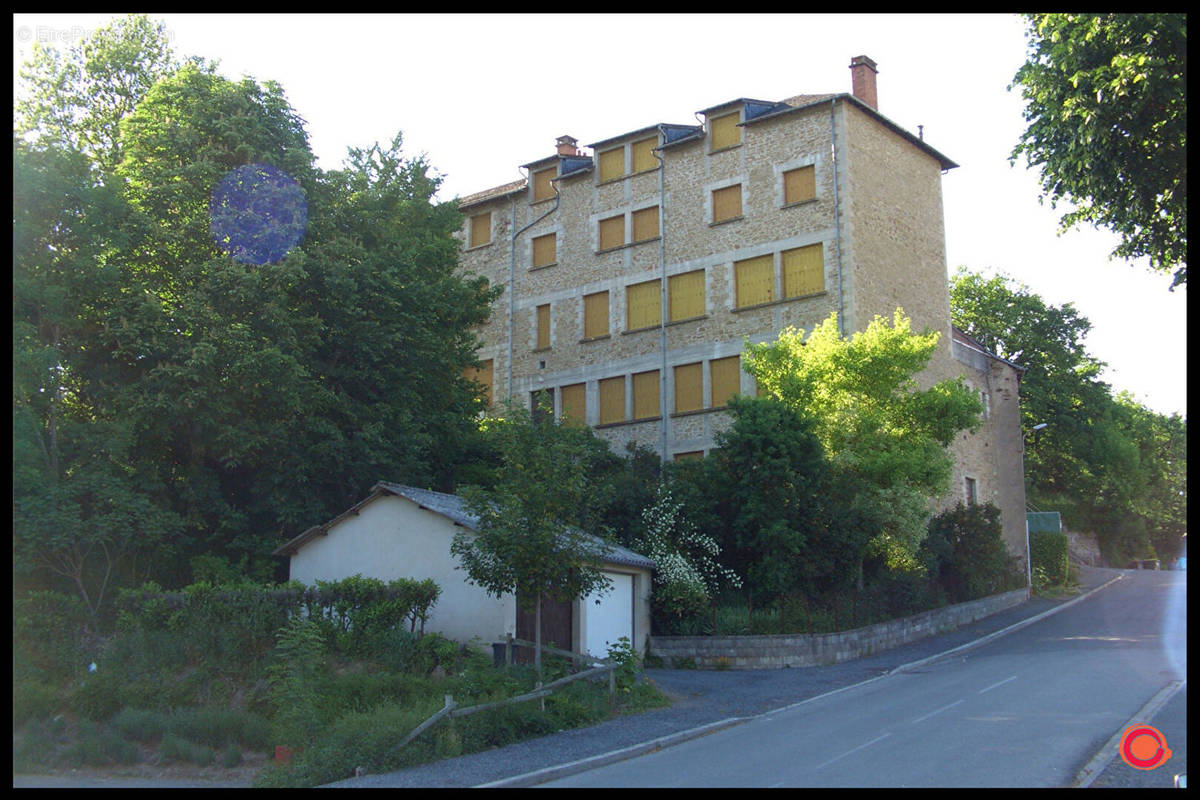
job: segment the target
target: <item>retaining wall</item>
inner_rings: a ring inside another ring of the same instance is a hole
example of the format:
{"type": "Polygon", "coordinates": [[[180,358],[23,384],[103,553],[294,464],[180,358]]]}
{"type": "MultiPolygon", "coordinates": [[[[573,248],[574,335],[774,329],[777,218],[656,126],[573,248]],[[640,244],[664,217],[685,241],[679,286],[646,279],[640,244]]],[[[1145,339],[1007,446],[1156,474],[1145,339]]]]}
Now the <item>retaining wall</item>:
{"type": "Polygon", "coordinates": [[[925,612],[912,616],[839,633],[729,636],[650,636],[649,652],[663,659],[664,668],[678,667],[689,659],[699,668],[761,669],[829,665],[890,649],[930,636],[949,631],[1025,602],[1029,596],[1027,587],[1009,592],[925,612]]]}

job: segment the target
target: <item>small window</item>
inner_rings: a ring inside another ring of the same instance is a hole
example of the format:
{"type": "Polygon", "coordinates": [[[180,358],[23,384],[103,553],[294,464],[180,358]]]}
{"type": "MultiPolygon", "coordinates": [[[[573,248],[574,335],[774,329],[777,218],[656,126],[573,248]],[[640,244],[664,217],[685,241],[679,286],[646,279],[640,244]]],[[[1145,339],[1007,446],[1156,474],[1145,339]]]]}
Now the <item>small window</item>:
{"type": "Polygon", "coordinates": [[[674,367],[674,392],[675,398],[674,407],[675,413],[681,413],[700,410],[703,408],[703,387],[702,362],[674,367]]]}
{"type": "Polygon", "coordinates": [[[633,416],[634,420],[656,418],[661,416],[660,400],[660,383],[658,370],[633,374],[633,399],[634,403],[633,416]]]}
{"type": "Polygon", "coordinates": [[[491,240],[491,212],[481,214],[470,217],[469,247],[475,247],[489,244],[491,240]]]}
{"type": "Polygon", "coordinates": [[[766,255],[734,263],[735,279],[735,307],[740,308],[771,302],[774,298],[774,255],[766,255]]]}
{"type": "Polygon", "coordinates": [[[627,330],[635,330],[661,325],[661,298],[660,281],[656,280],[630,285],[626,289],[627,330]]]}
{"type": "Polygon", "coordinates": [[[815,198],[815,167],[811,165],[783,172],[784,190],[784,204],[787,205],[813,199],[815,198]]]}
{"type": "Polygon", "coordinates": [[[615,377],[598,381],[599,399],[599,424],[606,424],[620,422],[626,420],[625,405],[625,376],[615,377]]]}
{"type": "Polygon", "coordinates": [[[659,208],[655,206],[633,212],[632,216],[633,242],[639,242],[657,238],[659,234],[659,208]]]}
{"type": "Polygon", "coordinates": [[[738,218],[742,216],[742,203],[741,184],[712,191],[712,206],[713,222],[715,223],[738,218]]]}
{"type": "Polygon", "coordinates": [[[592,339],[609,335],[609,293],[605,291],[584,296],[584,339],[592,339]]]}
{"type": "Polygon", "coordinates": [[[599,250],[605,250],[625,245],[625,221],[624,214],[599,221],[599,250]]]}
{"type": "Polygon", "coordinates": [[[550,348],[550,304],[545,304],[537,307],[536,312],[536,322],[537,326],[536,335],[536,350],[542,350],[550,348]]]}
{"type": "Polygon", "coordinates": [[[657,144],[657,136],[632,143],[632,173],[638,173],[653,170],[659,167],[659,162],[653,151],[657,144]]]}
{"type": "Polygon", "coordinates": [[[677,321],[702,317],[706,314],[705,293],[705,270],[698,270],[673,276],[668,279],[669,321],[677,321]]]}
{"type": "Polygon", "coordinates": [[[486,406],[490,408],[493,403],[493,361],[489,359],[481,362],[478,367],[467,367],[464,371],[464,376],[468,381],[478,384],[482,389],[482,397],[486,406]]]}
{"type": "Polygon", "coordinates": [[[534,238],[532,241],[532,267],[538,267],[547,266],[556,263],[556,234],[552,233],[534,238]]]}
{"type": "Polygon", "coordinates": [[[556,176],[557,167],[551,167],[537,171],[532,174],[533,194],[532,202],[538,202],[552,198],[555,194],[554,188],[551,179],[556,176]]]}
{"type": "Polygon", "coordinates": [[[783,291],[785,298],[799,297],[824,291],[824,273],[823,248],[821,244],[784,251],[781,256],[784,280],[783,291]]]}
{"type": "Polygon", "coordinates": [[[703,459],[703,451],[687,451],[674,454],[674,461],[682,461],[692,459],[703,459]]]}
{"type": "Polygon", "coordinates": [[[602,152],[597,157],[598,164],[597,168],[599,181],[603,182],[617,179],[625,175],[625,151],[623,146],[602,152]]]}
{"type": "Polygon", "coordinates": [[[720,408],[727,406],[730,398],[735,395],[740,394],[740,379],[741,373],[740,355],[710,361],[710,376],[712,388],[712,408],[720,408]]]}
{"type": "Polygon", "coordinates": [[[965,477],[965,493],[967,505],[976,505],[978,501],[977,482],[975,478],[965,477]]]}
{"type": "Polygon", "coordinates": [[[734,146],[741,143],[741,129],[738,125],[740,118],[739,112],[732,113],[709,119],[711,151],[715,151],[734,146]]]}
{"type": "Polygon", "coordinates": [[[586,392],[584,383],[579,383],[562,387],[560,392],[561,404],[561,410],[560,419],[571,424],[586,425],[586,392]]]}

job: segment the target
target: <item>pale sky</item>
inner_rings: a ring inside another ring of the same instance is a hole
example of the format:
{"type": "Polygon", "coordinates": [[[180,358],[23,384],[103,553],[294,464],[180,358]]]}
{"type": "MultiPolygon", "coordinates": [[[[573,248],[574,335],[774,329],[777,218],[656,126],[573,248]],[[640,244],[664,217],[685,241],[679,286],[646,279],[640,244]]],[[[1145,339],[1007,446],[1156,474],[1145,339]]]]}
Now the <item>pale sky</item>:
{"type": "MultiPolygon", "coordinates": [[[[1159,412],[1186,414],[1186,289],[1167,292],[1171,278],[1149,273],[1144,262],[1109,261],[1116,235],[1088,227],[1057,235],[1060,212],[1038,203],[1036,174],[1007,160],[1024,127],[1020,95],[1006,90],[1027,51],[1022,22],[1013,15],[609,15],[568,13],[519,15],[152,15],[165,23],[177,53],[219,61],[224,75],[278,81],[306,125],[320,167],[341,167],[348,147],[367,147],[403,131],[406,154],[423,154],[444,179],[440,198],[462,196],[521,178],[517,166],[551,154],[556,136],[569,133],[585,145],[661,122],[697,125],[696,111],[740,96],[773,101],[799,94],[850,91],[849,59],[866,54],[878,64],[879,112],[914,133],[923,125],[925,141],[960,165],[943,176],[948,271],[962,265],[988,276],[1001,271],[1026,284],[1053,306],[1070,303],[1093,324],[1085,346],[1094,357],[1109,364],[1102,378],[1159,412]]],[[[113,15],[16,14],[14,18],[14,93],[17,65],[30,55],[33,41],[70,46],[113,15]]]]}

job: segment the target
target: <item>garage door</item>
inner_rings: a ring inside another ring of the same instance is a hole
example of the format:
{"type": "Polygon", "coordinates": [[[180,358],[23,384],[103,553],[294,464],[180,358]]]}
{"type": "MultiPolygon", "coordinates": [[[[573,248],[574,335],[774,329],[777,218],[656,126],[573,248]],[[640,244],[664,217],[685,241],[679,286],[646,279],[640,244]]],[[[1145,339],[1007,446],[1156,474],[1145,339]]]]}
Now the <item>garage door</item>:
{"type": "Polygon", "coordinates": [[[591,595],[586,598],[585,613],[585,649],[588,654],[602,657],[607,656],[609,646],[616,643],[619,638],[626,637],[633,642],[633,575],[605,572],[611,584],[610,590],[601,596],[591,595]]]}

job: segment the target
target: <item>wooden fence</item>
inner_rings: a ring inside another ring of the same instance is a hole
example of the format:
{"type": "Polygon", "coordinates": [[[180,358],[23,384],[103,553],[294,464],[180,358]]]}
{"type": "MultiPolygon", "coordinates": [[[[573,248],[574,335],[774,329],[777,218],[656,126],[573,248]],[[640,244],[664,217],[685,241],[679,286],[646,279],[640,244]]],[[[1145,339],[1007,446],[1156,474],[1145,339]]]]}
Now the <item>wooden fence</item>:
{"type": "MultiPolygon", "coordinates": [[[[610,658],[598,658],[585,653],[563,650],[543,645],[542,651],[570,658],[577,664],[581,661],[600,664],[582,671],[559,679],[543,686],[539,680],[532,692],[503,700],[467,707],[459,708],[451,695],[444,695],[444,706],[410,732],[397,746],[397,750],[401,749],[442,719],[460,717],[509,705],[538,699],[542,699],[542,708],[544,712],[544,698],[563,686],[581,679],[595,677],[607,673],[610,704],[615,704],[615,678],[614,673],[616,666],[610,658]]],[[[513,646],[537,647],[535,642],[514,638],[511,634],[506,637],[505,650],[505,665],[512,665],[513,646]]]]}

